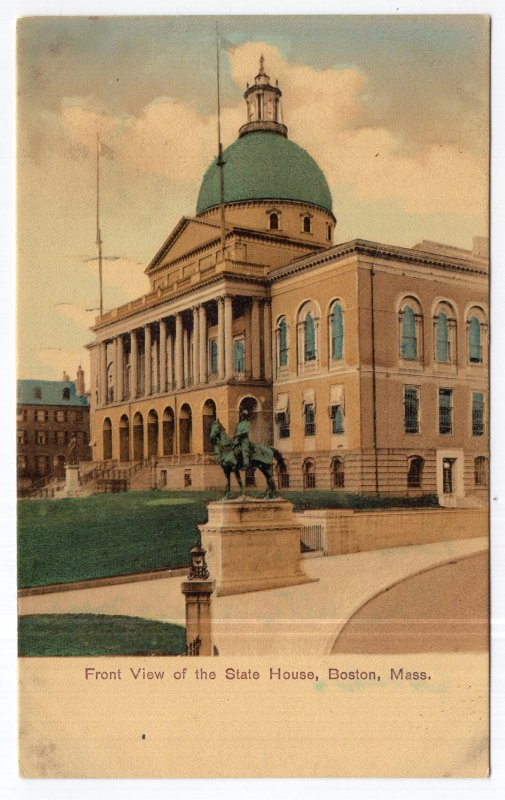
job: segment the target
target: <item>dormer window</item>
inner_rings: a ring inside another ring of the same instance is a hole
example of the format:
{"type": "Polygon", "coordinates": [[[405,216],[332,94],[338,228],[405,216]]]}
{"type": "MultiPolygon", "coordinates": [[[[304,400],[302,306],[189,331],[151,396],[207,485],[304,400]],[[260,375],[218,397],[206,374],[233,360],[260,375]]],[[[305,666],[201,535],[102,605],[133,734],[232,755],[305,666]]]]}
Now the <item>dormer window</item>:
{"type": "Polygon", "coordinates": [[[70,400],[70,389],[67,387],[63,389],[62,396],[63,400],[70,400]]]}
{"type": "Polygon", "coordinates": [[[35,386],[33,390],[33,395],[34,399],[40,399],[42,398],[42,394],[41,387],[37,386],[35,386]]]}

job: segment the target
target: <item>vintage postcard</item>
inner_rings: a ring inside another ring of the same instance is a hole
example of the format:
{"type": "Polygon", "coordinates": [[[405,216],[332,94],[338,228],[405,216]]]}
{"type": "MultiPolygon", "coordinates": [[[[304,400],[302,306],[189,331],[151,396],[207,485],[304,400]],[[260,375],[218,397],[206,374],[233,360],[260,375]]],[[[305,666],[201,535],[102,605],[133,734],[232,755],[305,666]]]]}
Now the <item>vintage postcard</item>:
{"type": "Polygon", "coordinates": [[[333,16],[211,16],[25,17],[17,25],[18,305],[17,440],[20,774],[27,778],[309,777],[487,777],[489,770],[489,208],[489,18],[482,16],[333,16]]]}

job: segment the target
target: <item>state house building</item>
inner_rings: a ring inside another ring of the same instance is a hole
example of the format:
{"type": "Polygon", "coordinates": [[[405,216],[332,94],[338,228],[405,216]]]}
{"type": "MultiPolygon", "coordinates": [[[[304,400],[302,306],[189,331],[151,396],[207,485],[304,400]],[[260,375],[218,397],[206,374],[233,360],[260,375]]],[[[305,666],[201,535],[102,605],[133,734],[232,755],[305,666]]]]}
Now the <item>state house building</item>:
{"type": "Polygon", "coordinates": [[[94,461],[114,461],[126,465],[155,458],[159,486],[204,488],[222,485],[222,474],[211,453],[208,430],[215,417],[232,433],[243,407],[251,413],[251,440],[273,443],[284,455],[288,470],[277,477],[281,488],[309,488],[402,494],[436,492],[444,505],[479,503],[487,496],[488,466],[488,240],[476,237],[471,251],[424,241],[408,248],[357,239],[338,244],[331,197],[326,178],[311,155],[291,141],[279,114],[280,88],[271,84],[261,61],[260,71],[245,93],[247,119],[234,143],[224,151],[224,232],[220,207],[220,167],[215,160],[203,176],[195,216],[182,218],[146,268],[152,291],[96,319],[96,341],[90,345],[92,378],[91,418],[94,461]]]}

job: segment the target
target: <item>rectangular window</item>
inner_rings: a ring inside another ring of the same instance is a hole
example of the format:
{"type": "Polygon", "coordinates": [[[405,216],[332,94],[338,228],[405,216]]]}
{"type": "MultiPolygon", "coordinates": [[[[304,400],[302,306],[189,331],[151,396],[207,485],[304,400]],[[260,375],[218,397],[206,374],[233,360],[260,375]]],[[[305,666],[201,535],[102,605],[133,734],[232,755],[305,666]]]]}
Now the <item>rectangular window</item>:
{"type": "Polygon", "coordinates": [[[41,409],[37,409],[35,416],[36,421],[39,422],[43,422],[47,421],[48,417],[48,411],[46,410],[41,409]]]}
{"type": "Polygon", "coordinates": [[[55,434],[55,439],[57,444],[59,445],[63,445],[67,444],[68,438],[67,431],[56,431],[55,434]]]}
{"type": "Polygon", "coordinates": [[[84,420],[84,413],[83,411],[77,410],[75,413],[75,422],[80,423],[82,423],[84,420]]]}
{"type": "Polygon", "coordinates": [[[480,392],[472,392],[472,436],[482,436],[484,433],[484,395],[480,392]]]}
{"type": "Polygon", "coordinates": [[[290,438],[290,425],[289,420],[285,412],[281,412],[276,415],[277,419],[279,434],[279,438],[290,438]]]}
{"type": "Polygon", "coordinates": [[[236,373],[243,373],[245,370],[245,352],[244,339],[240,338],[233,341],[233,371],[236,373]]]}
{"type": "Polygon", "coordinates": [[[28,443],[27,442],[27,431],[25,430],[18,430],[17,433],[17,444],[19,445],[28,443]]]}
{"type": "Polygon", "coordinates": [[[218,345],[217,340],[213,339],[214,340],[210,340],[209,346],[210,350],[210,371],[212,375],[217,375],[218,371],[218,345]]]}
{"type": "Polygon", "coordinates": [[[23,422],[27,421],[27,410],[25,409],[18,409],[17,412],[17,421],[19,422],[23,422]]]}
{"type": "Polygon", "coordinates": [[[452,390],[448,389],[439,389],[439,433],[443,435],[452,433],[453,422],[452,417],[452,390]]]}
{"type": "Polygon", "coordinates": [[[343,416],[342,409],[340,405],[332,405],[331,408],[332,434],[344,434],[344,421],[343,416]]]}
{"type": "Polygon", "coordinates": [[[315,409],[313,404],[306,404],[304,408],[304,420],[305,436],[314,436],[316,431],[315,420],[315,409]]]}
{"type": "Polygon", "coordinates": [[[65,410],[56,410],[54,416],[55,421],[60,422],[66,422],[67,420],[68,412],[65,410]]]}
{"type": "Polygon", "coordinates": [[[279,488],[282,489],[289,489],[290,484],[289,473],[285,471],[280,471],[279,474],[278,478],[279,482],[279,488]]]}
{"type": "Polygon", "coordinates": [[[405,433],[419,433],[419,391],[417,387],[409,386],[405,386],[404,391],[404,429],[405,433]]]}
{"type": "Polygon", "coordinates": [[[43,430],[40,430],[36,431],[36,444],[40,445],[44,445],[47,444],[47,432],[43,430]]]}

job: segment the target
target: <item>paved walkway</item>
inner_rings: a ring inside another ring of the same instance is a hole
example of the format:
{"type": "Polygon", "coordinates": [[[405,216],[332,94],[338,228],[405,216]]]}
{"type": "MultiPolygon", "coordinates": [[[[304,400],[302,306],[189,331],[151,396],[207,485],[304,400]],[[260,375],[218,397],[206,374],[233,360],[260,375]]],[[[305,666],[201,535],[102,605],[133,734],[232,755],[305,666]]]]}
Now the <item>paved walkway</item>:
{"type": "MultiPolygon", "coordinates": [[[[314,580],[307,584],[225,597],[216,597],[213,601],[214,641],[221,655],[273,655],[280,654],[307,655],[323,655],[331,652],[338,634],[347,621],[363,604],[389,587],[409,576],[487,550],[488,542],[484,537],[336,556],[304,559],[303,564],[307,575],[314,580]]],[[[180,590],[181,577],[174,577],[149,581],[20,598],[20,614],[53,613],[89,613],[124,614],[185,624],[183,597],[180,590]]]]}

